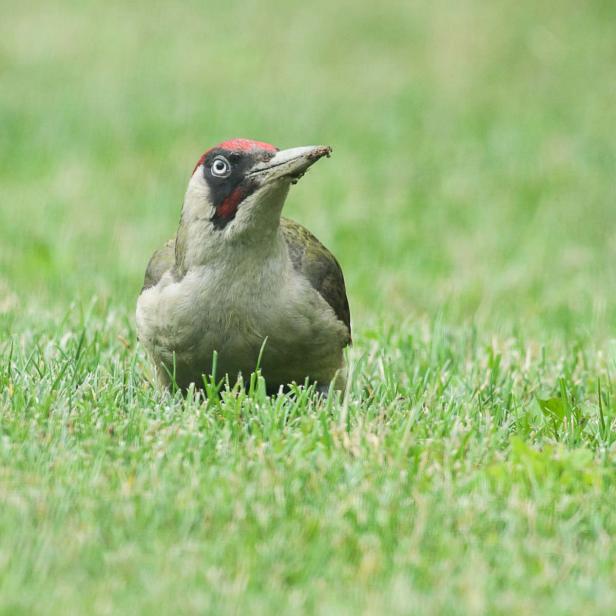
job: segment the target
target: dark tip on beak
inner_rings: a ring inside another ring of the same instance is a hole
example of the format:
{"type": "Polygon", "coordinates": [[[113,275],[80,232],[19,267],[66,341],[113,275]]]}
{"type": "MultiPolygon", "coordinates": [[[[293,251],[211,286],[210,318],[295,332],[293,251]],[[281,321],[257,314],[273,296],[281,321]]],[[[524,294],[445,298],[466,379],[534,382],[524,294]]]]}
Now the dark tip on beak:
{"type": "Polygon", "coordinates": [[[317,161],[323,157],[330,157],[333,148],[327,146],[305,146],[282,150],[278,151],[271,159],[266,162],[256,165],[249,175],[258,176],[265,181],[284,178],[291,180],[295,184],[299,179],[307,170],[311,166],[317,161]]]}
{"type": "Polygon", "coordinates": [[[329,146],[316,146],[312,152],[307,156],[314,162],[324,156],[329,158],[332,152],[332,148],[329,146]]]}

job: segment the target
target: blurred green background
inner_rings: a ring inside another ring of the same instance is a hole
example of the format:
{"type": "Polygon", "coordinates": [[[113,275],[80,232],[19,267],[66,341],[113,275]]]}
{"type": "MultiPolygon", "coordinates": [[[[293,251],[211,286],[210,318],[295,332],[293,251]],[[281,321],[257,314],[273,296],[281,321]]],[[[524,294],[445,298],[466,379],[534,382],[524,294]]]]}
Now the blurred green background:
{"type": "Polygon", "coordinates": [[[614,171],[616,160],[616,5],[608,1],[549,1],[369,2],[123,2],[2,0],[0,26],[0,310],[16,329],[35,318],[63,313],[71,302],[88,302],[94,295],[130,316],[149,254],[175,231],[187,178],[203,149],[234,135],[256,138],[284,147],[316,143],[330,144],[335,152],[292,190],[285,214],[306,224],[339,258],[344,268],[356,327],[440,314],[453,324],[474,322],[488,331],[510,331],[520,326],[535,338],[574,333],[601,338],[616,325],[616,220],[614,171]]]}
{"type": "Polygon", "coordinates": [[[390,1],[186,1],[0,0],[0,613],[363,613],[490,614],[612,614],[616,603],[616,385],[614,381],[616,312],[616,3],[612,0],[390,1]],[[354,327],[349,395],[323,402],[303,392],[273,398],[235,391],[206,401],[159,392],[147,382],[149,364],[135,338],[133,313],[147,260],[175,232],[187,180],[201,152],[222,140],[241,135],[289,147],[323,142],[335,150],[292,189],[285,213],[309,227],[339,258],[346,276],[354,327]]]}

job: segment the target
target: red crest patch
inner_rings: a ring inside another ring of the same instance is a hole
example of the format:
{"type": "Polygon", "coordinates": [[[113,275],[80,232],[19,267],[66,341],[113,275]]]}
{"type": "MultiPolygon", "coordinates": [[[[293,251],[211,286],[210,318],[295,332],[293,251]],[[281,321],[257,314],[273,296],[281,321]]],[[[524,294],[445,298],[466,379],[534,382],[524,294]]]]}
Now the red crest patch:
{"type": "Polygon", "coordinates": [[[214,147],[207,150],[199,159],[193,170],[193,175],[196,170],[204,161],[209,152],[210,152],[214,149],[224,149],[236,152],[248,152],[254,150],[262,150],[274,153],[278,151],[278,148],[269,143],[243,138],[235,138],[223,142],[214,147]]]}

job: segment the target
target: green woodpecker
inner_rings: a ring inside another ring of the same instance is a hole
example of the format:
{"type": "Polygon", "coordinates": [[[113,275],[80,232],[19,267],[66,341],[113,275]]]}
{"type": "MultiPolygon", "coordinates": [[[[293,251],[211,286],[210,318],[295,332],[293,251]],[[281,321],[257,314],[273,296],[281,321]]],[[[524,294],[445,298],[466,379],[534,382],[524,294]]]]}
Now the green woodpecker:
{"type": "Polygon", "coordinates": [[[290,187],[319,159],[330,154],[329,146],[309,146],[281,150],[269,144],[246,139],[232,139],[206,151],[199,160],[188,184],[177,234],[151,257],[137,305],[136,319],[139,338],[153,360],[160,382],[168,386],[174,382],[184,390],[192,383],[202,388],[205,375],[211,375],[215,353],[217,377],[228,375],[232,385],[241,374],[245,381],[259,364],[270,394],[292,383],[316,383],[319,391],[327,391],[332,383],[337,388],[344,386],[344,348],[351,343],[350,314],[342,270],[334,256],[304,227],[280,216],[290,187]]]}

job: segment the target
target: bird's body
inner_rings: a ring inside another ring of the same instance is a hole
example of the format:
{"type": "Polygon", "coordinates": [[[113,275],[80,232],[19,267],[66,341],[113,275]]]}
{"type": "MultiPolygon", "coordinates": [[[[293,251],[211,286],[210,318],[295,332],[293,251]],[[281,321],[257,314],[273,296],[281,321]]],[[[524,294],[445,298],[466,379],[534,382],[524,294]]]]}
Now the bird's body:
{"type": "MultiPolygon", "coordinates": [[[[340,387],[344,348],[350,341],[350,319],[342,272],[335,258],[312,234],[298,224],[279,216],[291,182],[325,152],[319,151],[305,165],[263,183],[253,191],[260,198],[237,206],[230,221],[216,227],[216,204],[210,212],[199,202],[211,197],[212,189],[205,191],[198,166],[189,185],[177,236],[154,254],[149,263],[137,308],[138,335],[155,362],[160,380],[166,384],[173,382],[185,389],[190,383],[203,384],[203,375],[210,375],[215,351],[217,375],[227,374],[233,383],[240,373],[246,379],[259,363],[269,390],[274,391],[293,382],[316,382],[325,389],[335,379],[340,387]]],[[[255,164],[268,170],[282,165],[275,160],[284,151],[255,164]]],[[[222,200],[229,197],[238,186],[230,186],[222,200]]],[[[221,148],[226,153],[233,148],[221,148]]]]}

